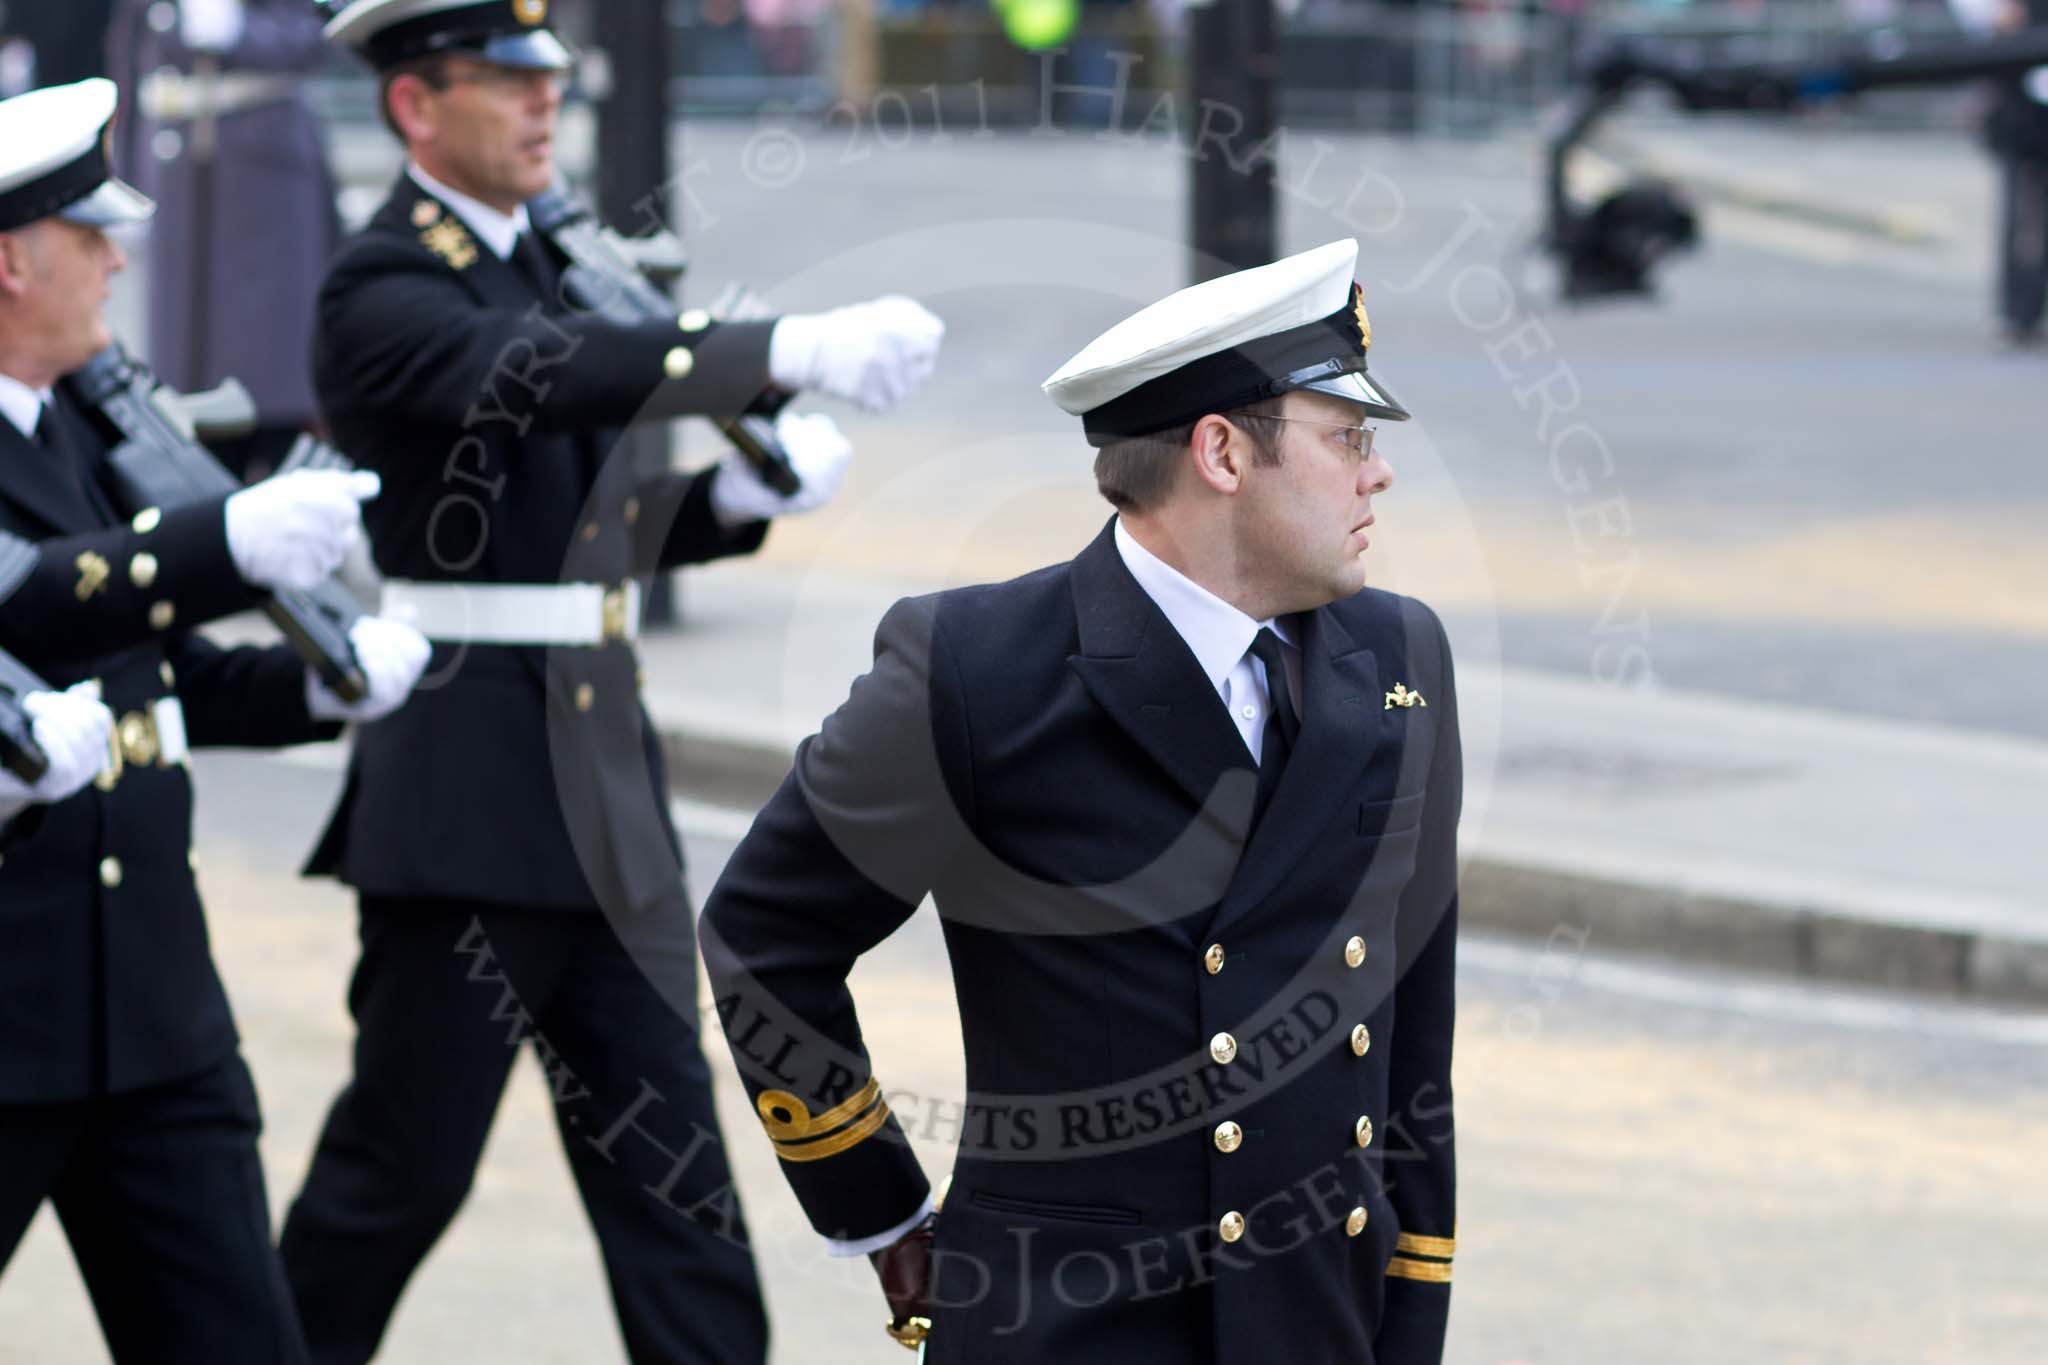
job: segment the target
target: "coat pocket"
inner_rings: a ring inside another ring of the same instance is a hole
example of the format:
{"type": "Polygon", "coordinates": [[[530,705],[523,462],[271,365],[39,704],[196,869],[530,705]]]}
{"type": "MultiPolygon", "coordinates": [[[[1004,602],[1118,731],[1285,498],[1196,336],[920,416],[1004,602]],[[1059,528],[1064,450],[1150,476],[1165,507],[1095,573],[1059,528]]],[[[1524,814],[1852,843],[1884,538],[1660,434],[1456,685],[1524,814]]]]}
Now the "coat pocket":
{"type": "Polygon", "coordinates": [[[973,1207],[989,1212],[1015,1214],[1058,1221],[1111,1226],[1140,1224],[1141,1216],[1137,1210],[1111,1205],[1082,1204],[1007,1195],[985,1190],[974,1190],[968,1198],[973,1207]]]}

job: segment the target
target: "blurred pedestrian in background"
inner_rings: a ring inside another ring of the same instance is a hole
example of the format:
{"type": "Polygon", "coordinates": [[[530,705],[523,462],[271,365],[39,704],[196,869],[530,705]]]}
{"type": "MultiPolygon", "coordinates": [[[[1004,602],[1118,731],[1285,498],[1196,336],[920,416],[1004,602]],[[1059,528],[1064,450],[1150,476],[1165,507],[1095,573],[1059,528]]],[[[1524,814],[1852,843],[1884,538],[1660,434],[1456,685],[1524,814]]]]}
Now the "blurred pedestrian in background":
{"type": "Polygon", "coordinates": [[[0,49],[11,49],[11,55],[0,67],[0,95],[11,96],[31,87],[67,84],[105,74],[104,47],[112,0],[0,0],[0,49]]]}
{"type": "Polygon", "coordinates": [[[148,353],[166,383],[189,392],[238,378],[255,398],[258,427],[249,437],[214,446],[225,464],[252,479],[275,467],[298,434],[316,422],[309,361],[315,294],[338,238],[335,191],[321,130],[302,96],[303,78],[329,62],[321,15],[307,0],[120,0],[109,40],[110,60],[128,102],[120,164],[160,207],[148,241],[148,353]]]}
{"type": "MultiPolygon", "coordinates": [[[[1986,141],[2000,164],[2003,193],[1999,253],[1998,308],[2007,339],[2016,346],[2039,346],[2043,336],[2044,305],[2048,305],[2048,66],[1997,82],[1985,127],[1986,141]]],[[[2008,34],[2048,24],[2048,0],[1950,0],[1961,27],[1976,34],[2008,34]]]]}

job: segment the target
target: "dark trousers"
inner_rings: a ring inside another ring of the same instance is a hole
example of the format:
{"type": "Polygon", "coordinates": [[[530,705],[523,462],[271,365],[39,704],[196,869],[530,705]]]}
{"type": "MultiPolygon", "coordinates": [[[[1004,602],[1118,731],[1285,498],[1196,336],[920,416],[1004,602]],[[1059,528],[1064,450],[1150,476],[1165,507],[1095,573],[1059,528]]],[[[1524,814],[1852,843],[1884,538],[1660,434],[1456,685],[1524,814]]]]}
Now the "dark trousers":
{"type": "Polygon", "coordinates": [[[2003,162],[2004,197],[1999,284],[2001,318],[2019,332],[2039,332],[2048,299],[2048,161],[2006,157],[2003,162]]]}
{"type": "Polygon", "coordinates": [[[45,1197],[53,1202],[95,1306],[111,1354],[116,1361],[171,1365],[299,1363],[307,1359],[288,1291],[271,1243],[269,1215],[256,1143],[261,1126],[253,1084],[238,1054],[207,1071],[177,1082],[113,1096],[58,1104],[0,1104],[0,1269],[4,1267],[45,1197]]]}
{"type": "Polygon", "coordinates": [[[753,1365],[766,1359],[767,1319],[715,1115],[694,1013],[694,944],[686,912],[670,925],[651,924],[629,954],[602,914],[364,896],[361,901],[361,955],[348,998],[357,1026],[353,1078],[336,1100],[280,1240],[284,1264],[317,1365],[358,1365],[372,1358],[406,1282],[461,1206],[516,1055],[530,1041],[549,1079],[558,1133],[600,1246],[628,1354],[643,1365],[753,1365]],[[669,982],[674,1009],[649,982],[647,971],[669,982]]]}

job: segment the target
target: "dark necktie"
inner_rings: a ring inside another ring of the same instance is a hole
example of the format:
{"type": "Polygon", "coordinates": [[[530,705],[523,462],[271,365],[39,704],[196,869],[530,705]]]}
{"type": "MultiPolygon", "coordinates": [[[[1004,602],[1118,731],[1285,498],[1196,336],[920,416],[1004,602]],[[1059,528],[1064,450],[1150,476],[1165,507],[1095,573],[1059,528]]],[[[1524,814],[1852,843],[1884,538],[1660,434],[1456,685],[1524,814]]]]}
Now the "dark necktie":
{"type": "Polygon", "coordinates": [[[552,306],[556,301],[558,277],[556,268],[547,251],[533,231],[522,231],[517,239],[511,258],[512,263],[519,272],[539,293],[544,304],[552,306]]]}
{"type": "Polygon", "coordinates": [[[95,485],[92,466],[94,455],[74,421],[63,409],[54,392],[42,408],[33,440],[46,450],[56,467],[55,476],[67,495],[75,499],[84,512],[80,522],[110,524],[117,520],[110,505],[95,485]]]}
{"type": "Polygon", "coordinates": [[[1269,696],[1269,711],[1262,738],[1260,763],[1253,821],[1262,816],[1275,790],[1298,735],[1300,726],[1290,695],[1281,640],[1270,628],[1261,628],[1248,651],[1264,665],[1269,696]]]}

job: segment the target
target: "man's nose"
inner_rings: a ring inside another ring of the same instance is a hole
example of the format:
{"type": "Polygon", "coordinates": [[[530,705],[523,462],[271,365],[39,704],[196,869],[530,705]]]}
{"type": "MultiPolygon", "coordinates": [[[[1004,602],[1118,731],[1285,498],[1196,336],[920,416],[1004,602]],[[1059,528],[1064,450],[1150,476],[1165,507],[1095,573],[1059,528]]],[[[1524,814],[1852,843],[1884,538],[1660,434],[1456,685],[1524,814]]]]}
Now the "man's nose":
{"type": "Polygon", "coordinates": [[[1394,472],[1389,462],[1376,449],[1373,455],[1360,469],[1360,482],[1362,491],[1374,495],[1386,492],[1394,483],[1394,472]]]}

